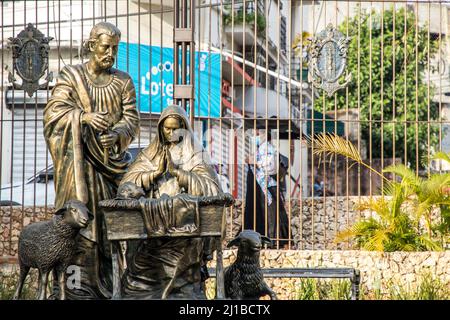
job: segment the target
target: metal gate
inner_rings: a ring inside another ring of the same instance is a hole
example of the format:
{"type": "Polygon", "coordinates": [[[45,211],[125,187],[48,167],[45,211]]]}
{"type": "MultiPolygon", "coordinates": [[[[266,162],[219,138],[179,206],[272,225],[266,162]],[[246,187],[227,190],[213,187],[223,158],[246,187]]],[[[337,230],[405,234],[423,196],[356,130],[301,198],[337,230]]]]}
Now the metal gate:
{"type": "Polygon", "coordinates": [[[427,161],[439,151],[450,152],[450,142],[448,117],[450,104],[449,58],[450,6],[446,1],[373,1],[215,0],[194,1],[180,0],[132,0],[2,1],[0,16],[1,48],[0,170],[1,194],[0,254],[14,255],[20,225],[50,215],[54,196],[51,161],[42,133],[42,115],[59,71],[67,64],[78,64],[86,61],[82,46],[94,24],[101,21],[108,21],[118,26],[122,33],[116,67],[130,73],[136,88],[138,109],[141,116],[141,132],[133,147],[136,152],[153,138],[160,111],[174,100],[190,110],[195,129],[212,158],[224,189],[235,196],[238,202],[227,218],[227,236],[231,237],[244,228],[254,228],[273,238],[276,248],[307,249],[348,249],[349,243],[334,243],[335,234],[352,224],[362,214],[352,208],[362,197],[379,196],[383,179],[361,165],[354,165],[347,158],[335,157],[328,163],[321,162],[313,153],[314,135],[320,133],[336,134],[355,145],[365,163],[380,171],[394,163],[403,163],[423,176],[450,169],[442,161],[427,161]],[[10,38],[16,36],[30,23],[49,38],[49,68],[44,78],[52,71],[55,78],[30,97],[25,90],[15,88],[9,72],[21,81],[13,68],[10,38]],[[353,75],[348,85],[329,96],[308,79],[308,67],[311,62],[311,43],[329,24],[348,38],[347,65],[342,77],[353,75]],[[274,171],[270,174],[271,169],[257,170],[259,161],[272,152],[276,158],[274,171]],[[258,153],[256,135],[266,139],[266,132],[271,132],[272,142],[265,154],[258,153]],[[313,137],[309,145],[305,137],[313,137]],[[282,222],[285,211],[287,220],[282,222]]]}

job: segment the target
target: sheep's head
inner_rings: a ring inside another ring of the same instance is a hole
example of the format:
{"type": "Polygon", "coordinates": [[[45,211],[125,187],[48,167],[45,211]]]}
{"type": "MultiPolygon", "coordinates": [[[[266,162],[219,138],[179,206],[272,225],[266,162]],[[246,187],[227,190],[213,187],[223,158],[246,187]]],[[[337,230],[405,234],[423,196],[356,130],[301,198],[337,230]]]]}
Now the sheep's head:
{"type": "Polygon", "coordinates": [[[135,184],[131,182],[124,182],[126,183],[120,185],[117,192],[117,198],[124,199],[138,199],[146,195],[143,189],[135,184]]]}
{"type": "Polygon", "coordinates": [[[78,200],[70,200],[65,203],[63,207],[56,212],[57,215],[62,215],[65,223],[74,228],[79,229],[87,227],[89,220],[93,220],[93,216],[84,203],[78,200]]]}
{"type": "Polygon", "coordinates": [[[237,237],[230,241],[227,247],[229,248],[233,246],[239,246],[239,252],[246,254],[252,254],[261,250],[263,244],[271,245],[271,241],[268,237],[260,235],[259,233],[252,230],[243,230],[237,237]]]}

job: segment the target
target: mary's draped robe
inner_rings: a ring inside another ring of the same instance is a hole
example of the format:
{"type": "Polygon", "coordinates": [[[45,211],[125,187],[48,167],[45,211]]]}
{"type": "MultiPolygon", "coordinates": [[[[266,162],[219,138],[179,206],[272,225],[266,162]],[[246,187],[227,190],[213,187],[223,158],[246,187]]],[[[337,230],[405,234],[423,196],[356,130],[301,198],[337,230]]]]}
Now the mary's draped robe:
{"type": "Polygon", "coordinates": [[[110,272],[109,249],[106,244],[101,213],[97,208],[98,201],[113,198],[116,194],[118,185],[129,164],[129,157],[126,151],[129,145],[139,131],[139,117],[136,107],[136,96],[134,86],[129,75],[111,67],[109,81],[103,85],[96,85],[90,79],[84,64],[73,66],[66,66],[62,69],[49,101],[44,111],[44,135],[53,160],[56,197],[55,204],[56,209],[61,208],[67,200],[77,199],[85,203],[94,215],[94,220],[87,229],[83,231],[83,238],[80,237],[78,254],[74,263],[81,268],[81,290],[68,291],[68,298],[105,298],[110,296],[110,272]],[[82,113],[106,111],[112,125],[110,129],[119,135],[118,141],[112,148],[104,149],[100,143],[99,134],[89,126],[81,123],[82,113]],[[105,152],[108,152],[108,161],[104,164],[105,152]]]}
{"type": "MultiPolygon", "coordinates": [[[[216,173],[210,164],[209,157],[195,138],[184,109],[174,105],[166,108],[162,113],[158,123],[158,134],[148,147],[140,153],[121,182],[132,182],[146,190],[146,196],[152,198],[159,198],[164,194],[174,196],[181,193],[185,193],[197,196],[214,196],[221,192],[216,173]],[[173,177],[167,172],[154,183],[150,183],[149,176],[152,172],[156,171],[161,157],[164,140],[162,132],[162,126],[167,116],[176,116],[182,121],[184,129],[183,141],[170,149],[171,156],[176,166],[181,169],[179,179],[173,177]]],[[[206,297],[201,287],[201,267],[204,262],[203,257],[205,246],[205,240],[198,238],[161,238],[145,240],[139,242],[136,250],[130,256],[125,273],[122,279],[123,295],[125,299],[197,298],[201,299],[206,297]]],[[[145,214],[155,214],[150,211],[145,214]]]]}

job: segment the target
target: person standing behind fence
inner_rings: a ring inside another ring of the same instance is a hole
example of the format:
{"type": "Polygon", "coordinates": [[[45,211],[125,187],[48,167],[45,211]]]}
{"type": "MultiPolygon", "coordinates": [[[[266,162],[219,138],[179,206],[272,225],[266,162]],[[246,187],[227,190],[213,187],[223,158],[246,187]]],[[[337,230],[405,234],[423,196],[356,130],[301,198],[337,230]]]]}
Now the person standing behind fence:
{"type": "Polygon", "coordinates": [[[129,164],[130,158],[127,150],[129,145],[139,132],[139,117],[136,107],[136,93],[131,77],[125,72],[112,68],[117,52],[121,34],[118,28],[108,22],[100,22],[91,30],[89,39],[86,44],[91,56],[87,63],[65,66],[61,71],[48,103],[44,110],[44,136],[53,160],[56,197],[54,202],[57,211],[69,200],[76,199],[85,203],[94,216],[94,220],[77,239],[77,252],[71,264],[80,270],[80,286],[76,288],[66,288],[67,299],[99,299],[110,298],[112,289],[112,278],[110,248],[106,239],[102,214],[98,207],[98,201],[114,198],[119,183],[129,164]]]}
{"type": "Polygon", "coordinates": [[[245,202],[244,225],[244,229],[251,229],[269,237],[273,240],[276,239],[283,239],[276,242],[282,247],[286,247],[288,243],[288,220],[281,191],[281,187],[277,187],[277,163],[280,156],[271,142],[271,133],[265,130],[257,130],[254,142],[256,147],[255,162],[252,156],[247,158],[249,168],[247,175],[247,189],[245,202]],[[267,207],[267,218],[266,215],[266,205],[267,207]]]}

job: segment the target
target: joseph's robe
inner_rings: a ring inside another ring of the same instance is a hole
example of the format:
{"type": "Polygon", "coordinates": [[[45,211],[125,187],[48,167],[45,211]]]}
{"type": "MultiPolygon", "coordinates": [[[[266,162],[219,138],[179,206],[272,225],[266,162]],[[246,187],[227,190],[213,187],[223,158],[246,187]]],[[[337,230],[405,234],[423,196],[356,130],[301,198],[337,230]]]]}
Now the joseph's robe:
{"type": "Polygon", "coordinates": [[[85,203],[95,217],[87,229],[82,230],[78,243],[79,249],[74,264],[81,268],[81,289],[72,291],[68,287],[68,298],[106,298],[110,296],[111,279],[109,250],[103,230],[104,222],[97,205],[99,201],[114,198],[118,185],[129,164],[129,156],[126,150],[139,131],[139,117],[136,107],[136,96],[133,82],[129,75],[111,67],[109,81],[103,85],[96,85],[90,79],[84,64],[74,66],[66,66],[61,70],[57,83],[52,92],[52,96],[44,110],[44,136],[53,160],[56,197],[55,202],[56,209],[61,208],[69,199],[77,199],[85,203]],[[111,125],[110,130],[118,133],[119,139],[113,147],[104,149],[100,142],[100,134],[88,125],[80,123],[83,113],[106,111],[111,125]],[[106,151],[108,162],[104,162],[106,151]]]}

